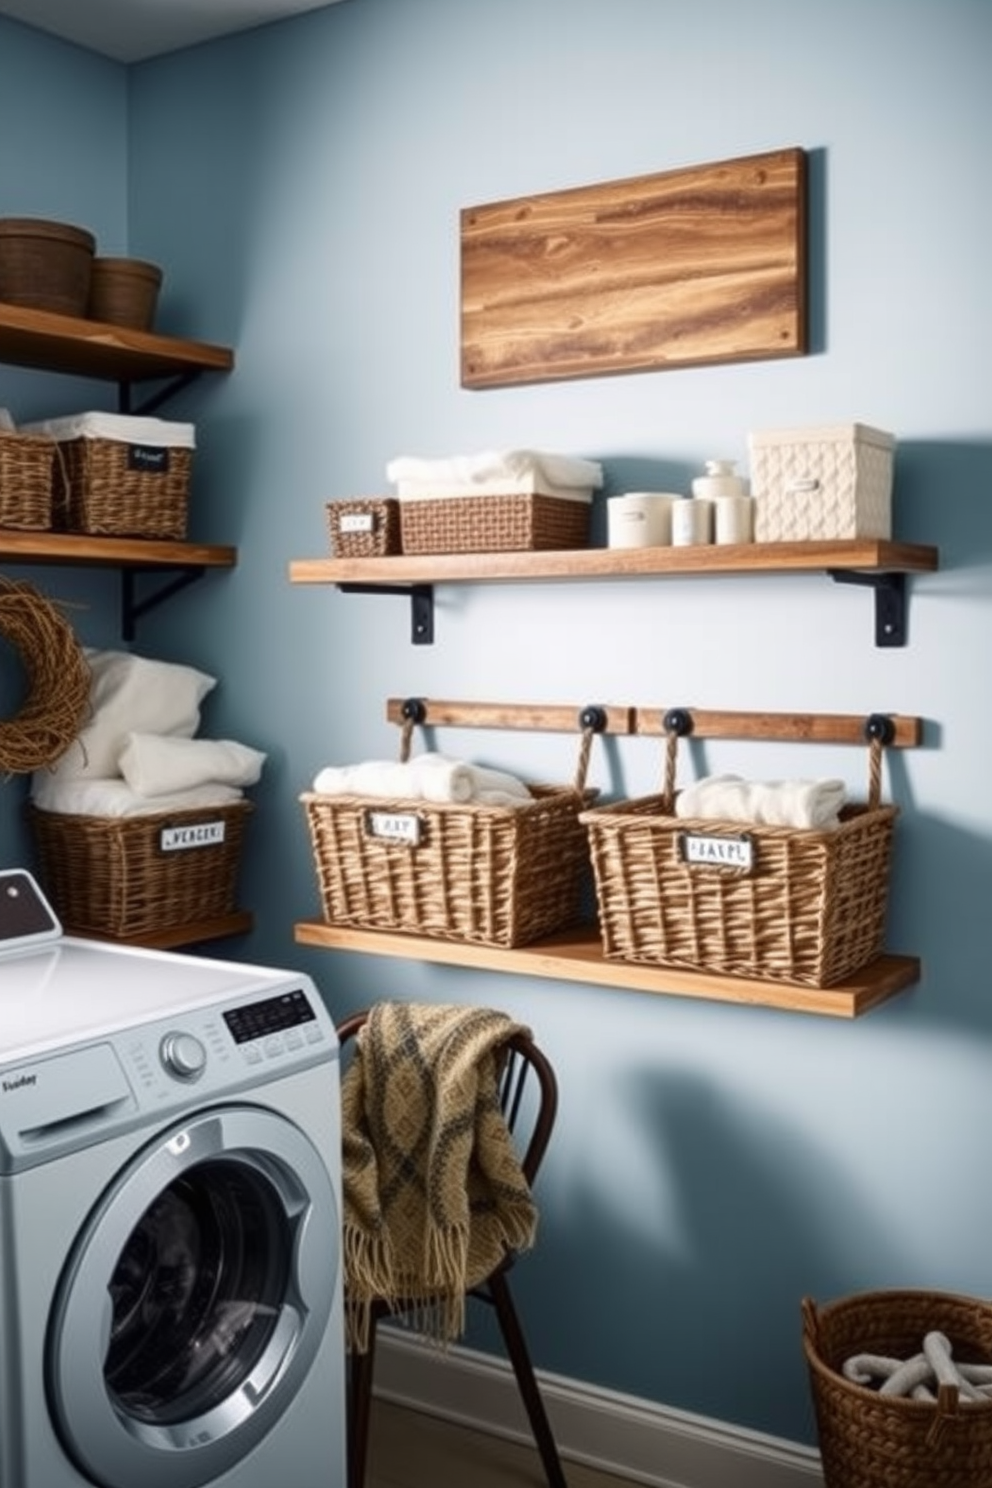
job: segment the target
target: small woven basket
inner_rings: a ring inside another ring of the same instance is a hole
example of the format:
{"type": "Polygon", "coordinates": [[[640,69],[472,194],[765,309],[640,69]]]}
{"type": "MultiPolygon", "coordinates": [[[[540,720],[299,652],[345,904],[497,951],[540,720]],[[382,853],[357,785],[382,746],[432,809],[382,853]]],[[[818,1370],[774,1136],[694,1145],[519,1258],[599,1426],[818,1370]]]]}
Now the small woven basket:
{"type": "Polygon", "coordinates": [[[589,835],[604,953],[607,958],[824,988],[837,984],[882,953],[892,838],[898,808],[879,805],[882,742],[871,739],[869,803],[844,807],[839,826],[825,831],[676,817],[674,813],[677,733],[668,732],[663,793],[592,809],[582,817],[589,835]],[[730,844],[750,843],[750,866],[686,861],[682,839],[696,835],[730,844]]]}
{"type": "Polygon", "coordinates": [[[55,471],[55,524],[65,531],[94,535],[115,535],[180,540],[186,537],[192,450],[178,445],[154,450],[156,464],[135,461],[133,452],[141,447],[116,439],[82,437],[59,441],[60,460],[55,471]]]}
{"type": "Polygon", "coordinates": [[[55,441],[42,435],[16,433],[0,430],[0,527],[27,530],[46,530],[52,527],[53,489],[53,465],[56,448],[55,441]]]}
{"type": "MultiPolygon", "coordinates": [[[[584,729],[575,781],[568,787],[532,786],[533,802],[510,808],[477,803],[455,804],[304,793],[301,798],[309,829],[324,917],[327,923],[414,933],[465,942],[511,947],[526,944],[581,920],[589,882],[588,849],[579,815],[598,793],[585,787],[592,732],[584,729]],[[402,840],[394,836],[397,820],[406,828],[402,840]]],[[[413,721],[408,717],[402,726],[401,761],[408,760],[413,721]]]]}
{"type": "Polygon", "coordinates": [[[27,811],[38,849],[42,882],[66,933],[134,938],[227,916],[237,911],[237,884],[244,834],[253,805],[245,800],[223,806],[123,818],[104,818],[52,812],[29,805],[27,811]]]}
{"type": "Polygon", "coordinates": [[[432,554],[476,552],[531,551],[580,548],[588,543],[590,504],[582,500],[565,499],[536,494],[489,494],[466,497],[422,498],[399,501],[403,554],[432,554]]]}
{"type": "Polygon", "coordinates": [[[803,1301],[803,1345],[811,1385],[826,1488],[992,1488],[992,1402],[960,1401],[956,1386],[942,1386],[936,1402],[880,1395],[878,1391],[848,1380],[841,1372],[846,1359],[864,1352],[904,1360],[919,1354],[925,1335],[936,1330],[947,1336],[955,1362],[992,1364],[992,1306],[983,1301],[959,1295],[910,1290],[861,1293],[818,1307],[808,1298],[803,1301]]]}
{"type": "Polygon", "coordinates": [[[153,327],[163,275],[160,266],[142,260],[127,258],[97,257],[93,259],[87,315],[90,319],[147,331],[153,327]]]}
{"type": "Polygon", "coordinates": [[[332,551],[338,556],[359,558],[397,555],[401,550],[399,503],[395,498],[356,498],[325,503],[332,551]]]}

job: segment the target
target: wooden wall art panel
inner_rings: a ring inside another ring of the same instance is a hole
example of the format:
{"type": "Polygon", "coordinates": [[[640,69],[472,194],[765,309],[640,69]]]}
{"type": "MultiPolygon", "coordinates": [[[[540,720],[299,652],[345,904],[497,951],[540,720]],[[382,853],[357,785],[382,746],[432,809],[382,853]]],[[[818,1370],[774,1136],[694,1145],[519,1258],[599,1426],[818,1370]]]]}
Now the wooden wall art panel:
{"type": "Polygon", "coordinates": [[[806,352],[806,155],[800,148],[789,148],[750,157],[467,208],[461,212],[461,383],[471,388],[800,355],[806,352]]]}

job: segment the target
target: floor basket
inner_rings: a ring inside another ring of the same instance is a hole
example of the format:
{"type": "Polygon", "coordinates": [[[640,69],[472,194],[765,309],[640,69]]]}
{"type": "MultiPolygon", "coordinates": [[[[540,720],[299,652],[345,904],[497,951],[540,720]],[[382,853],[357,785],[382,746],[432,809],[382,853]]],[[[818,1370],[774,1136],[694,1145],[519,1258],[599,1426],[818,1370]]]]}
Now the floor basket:
{"type": "Polygon", "coordinates": [[[818,1307],[808,1298],[803,1301],[803,1344],[811,1385],[826,1488],[992,1488],[992,1401],[960,1401],[955,1386],[943,1386],[937,1402],[882,1395],[877,1390],[848,1380],[842,1372],[845,1360],[863,1352],[906,1361],[920,1353],[924,1337],[935,1330],[947,1336],[955,1362],[992,1364],[992,1307],[986,1302],[959,1295],[910,1290],[861,1293],[818,1307]]]}
{"type": "Polygon", "coordinates": [[[884,936],[892,837],[897,808],[878,804],[882,743],[871,739],[869,804],[844,807],[839,827],[821,831],[676,817],[674,807],[677,733],[668,733],[664,792],[590,810],[582,818],[589,835],[604,953],[607,958],[822,988],[837,984],[882,953],[884,936]],[[691,861],[685,849],[688,838],[714,845],[708,862],[691,861]]]}
{"type": "Polygon", "coordinates": [[[400,500],[401,541],[403,554],[432,554],[477,552],[534,551],[585,547],[588,541],[590,513],[589,501],[536,494],[488,494],[465,497],[419,498],[400,500]]]}
{"type": "Polygon", "coordinates": [[[244,800],[222,806],[141,816],[105,818],[46,811],[29,804],[28,811],[40,858],[40,879],[67,933],[133,938],[228,916],[237,910],[237,884],[244,834],[252,804],[244,800]]]}
{"type": "MultiPolygon", "coordinates": [[[[575,781],[570,787],[532,786],[533,802],[514,808],[472,802],[461,804],[304,793],[301,798],[309,830],[324,918],[328,924],[413,933],[457,941],[509,947],[527,944],[581,920],[591,887],[586,839],[579,815],[597,796],[585,787],[590,735],[584,731],[575,781]]],[[[408,759],[411,723],[404,722],[401,759],[408,759]]]]}
{"type": "Polygon", "coordinates": [[[46,530],[52,526],[53,468],[56,447],[54,441],[43,436],[0,430],[0,527],[27,530],[46,530]]]}

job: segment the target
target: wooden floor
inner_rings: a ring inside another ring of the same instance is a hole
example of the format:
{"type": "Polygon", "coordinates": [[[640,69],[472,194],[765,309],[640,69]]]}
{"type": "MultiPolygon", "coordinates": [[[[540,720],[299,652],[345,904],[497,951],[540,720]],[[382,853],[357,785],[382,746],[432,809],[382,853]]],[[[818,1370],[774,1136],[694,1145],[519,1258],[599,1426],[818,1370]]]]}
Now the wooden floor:
{"type": "MultiPolygon", "coordinates": [[[[529,1447],[450,1424],[420,1412],[374,1400],[370,1434],[367,1488],[547,1488],[537,1452],[529,1447]]],[[[630,1481],[567,1462],[563,1466],[570,1488],[631,1488],[630,1481]]]]}

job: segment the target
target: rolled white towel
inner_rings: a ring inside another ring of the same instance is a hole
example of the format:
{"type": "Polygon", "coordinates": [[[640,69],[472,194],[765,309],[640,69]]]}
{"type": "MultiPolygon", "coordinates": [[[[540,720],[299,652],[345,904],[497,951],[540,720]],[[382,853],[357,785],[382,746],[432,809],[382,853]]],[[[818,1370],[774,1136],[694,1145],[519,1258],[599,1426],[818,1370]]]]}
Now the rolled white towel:
{"type": "Polygon", "coordinates": [[[132,790],[146,796],[160,796],[213,783],[241,787],[252,785],[259,781],[266,754],[234,741],[176,737],[132,732],[127,735],[118,763],[120,774],[132,790]]]}
{"type": "Polygon", "coordinates": [[[829,778],[764,782],[750,781],[734,775],[707,776],[680,791],[676,796],[675,811],[679,818],[718,819],[772,826],[787,826],[802,829],[827,830],[839,825],[839,813],[845,803],[846,793],[843,781],[829,778]]]}
{"type": "Polygon", "coordinates": [[[313,791],[326,795],[357,795],[381,799],[388,798],[422,800],[434,803],[464,804],[485,797],[488,804],[503,804],[494,800],[495,795],[518,802],[531,799],[529,789],[514,776],[432,752],[427,752],[408,762],[373,760],[345,767],[328,766],[319,771],[313,781],[313,791]]]}
{"type": "Polygon", "coordinates": [[[424,800],[436,803],[463,803],[471,799],[474,787],[466,767],[456,761],[418,760],[405,763],[382,760],[367,761],[351,766],[322,768],[315,777],[312,785],[315,792],[326,795],[355,795],[379,799],[394,798],[424,800]]]}

